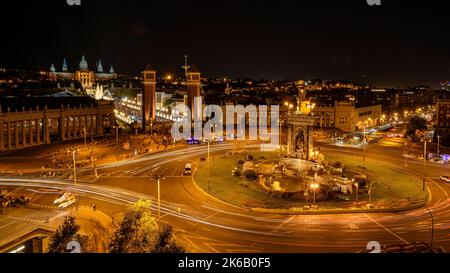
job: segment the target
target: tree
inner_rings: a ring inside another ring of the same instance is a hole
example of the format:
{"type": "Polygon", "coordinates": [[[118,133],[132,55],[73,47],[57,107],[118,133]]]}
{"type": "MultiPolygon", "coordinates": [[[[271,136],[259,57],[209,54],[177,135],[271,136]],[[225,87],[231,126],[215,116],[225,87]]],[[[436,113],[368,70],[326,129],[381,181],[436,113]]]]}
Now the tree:
{"type": "Polygon", "coordinates": [[[138,202],[130,206],[125,213],[124,217],[117,230],[113,234],[109,248],[111,253],[147,253],[151,252],[155,240],[154,235],[157,230],[157,226],[155,218],[152,216],[150,211],[151,207],[151,201],[138,201],[138,202]]]}
{"type": "Polygon", "coordinates": [[[415,116],[411,118],[407,127],[407,130],[406,135],[409,136],[415,136],[417,131],[422,131],[427,129],[427,122],[424,118],[417,116],[415,116]]]}
{"type": "Polygon", "coordinates": [[[244,178],[248,181],[253,181],[258,179],[258,176],[255,170],[249,169],[250,170],[245,170],[243,173],[244,178]]]}
{"type": "Polygon", "coordinates": [[[175,102],[171,99],[168,99],[164,101],[163,106],[163,107],[168,108],[175,102]]]}
{"type": "Polygon", "coordinates": [[[80,227],[75,221],[75,217],[66,217],[63,224],[59,226],[56,232],[52,237],[50,241],[49,253],[66,253],[68,244],[75,239],[75,237],[80,229],[80,227]]]}
{"type": "Polygon", "coordinates": [[[151,213],[151,207],[152,203],[149,201],[138,201],[138,202],[130,206],[125,213],[124,217],[118,228],[113,234],[110,243],[109,249],[111,253],[184,253],[184,249],[175,242],[172,232],[172,227],[164,225],[160,227],[158,225],[155,218],[151,213]]]}
{"type": "Polygon", "coordinates": [[[160,229],[157,236],[156,243],[154,248],[153,253],[186,253],[185,249],[181,246],[174,240],[172,227],[168,225],[163,225],[160,229]]]}

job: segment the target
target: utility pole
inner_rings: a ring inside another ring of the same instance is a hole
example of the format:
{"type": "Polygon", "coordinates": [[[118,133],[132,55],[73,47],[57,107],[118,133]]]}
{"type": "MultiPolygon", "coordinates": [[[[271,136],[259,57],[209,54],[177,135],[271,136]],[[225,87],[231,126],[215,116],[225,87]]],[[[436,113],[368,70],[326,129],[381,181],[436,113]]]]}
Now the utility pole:
{"type": "Polygon", "coordinates": [[[76,169],[76,149],[73,149],[72,153],[73,159],[73,177],[74,183],[76,186],[77,182],[76,169]]]}

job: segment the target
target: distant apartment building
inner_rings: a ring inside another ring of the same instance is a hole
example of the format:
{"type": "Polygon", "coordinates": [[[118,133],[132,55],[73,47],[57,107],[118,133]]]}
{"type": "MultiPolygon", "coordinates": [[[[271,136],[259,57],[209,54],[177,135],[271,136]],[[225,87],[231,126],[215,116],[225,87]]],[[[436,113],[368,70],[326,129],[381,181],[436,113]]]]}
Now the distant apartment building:
{"type": "Polygon", "coordinates": [[[333,104],[329,105],[314,105],[310,106],[308,111],[303,113],[319,117],[316,122],[315,126],[322,128],[334,128],[346,133],[351,133],[362,130],[364,126],[369,127],[380,125],[382,116],[382,105],[376,105],[360,107],[357,107],[354,102],[348,101],[337,101],[333,104]]]}
{"type": "Polygon", "coordinates": [[[443,144],[447,146],[450,146],[450,99],[445,99],[447,100],[438,100],[436,110],[436,135],[439,135],[442,143],[443,144]]]}

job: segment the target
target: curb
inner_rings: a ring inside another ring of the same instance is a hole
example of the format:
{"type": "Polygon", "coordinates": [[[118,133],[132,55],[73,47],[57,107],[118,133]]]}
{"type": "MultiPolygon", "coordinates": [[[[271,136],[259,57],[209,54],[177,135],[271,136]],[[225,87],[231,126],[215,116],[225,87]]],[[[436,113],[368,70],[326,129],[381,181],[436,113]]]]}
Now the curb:
{"type": "Polygon", "coordinates": [[[288,215],[318,215],[341,214],[348,214],[357,213],[361,214],[366,213],[394,213],[408,211],[417,209],[421,208],[425,206],[425,201],[424,203],[415,205],[397,208],[370,209],[350,209],[346,210],[342,209],[330,210],[314,210],[306,211],[300,210],[296,211],[291,209],[275,209],[253,208],[249,209],[252,211],[271,214],[288,215]]]}

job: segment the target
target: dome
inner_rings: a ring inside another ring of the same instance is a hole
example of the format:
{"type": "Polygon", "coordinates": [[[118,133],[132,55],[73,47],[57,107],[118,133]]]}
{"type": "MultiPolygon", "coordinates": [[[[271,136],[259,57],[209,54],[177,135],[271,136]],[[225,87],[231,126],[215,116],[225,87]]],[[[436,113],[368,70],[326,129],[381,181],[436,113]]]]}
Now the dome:
{"type": "Polygon", "coordinates": [[[87,61],[86,61],[84,56],[82,56],[82,59],[79,65],[80,70],[88,70],[88,65],[87,61]]]}

